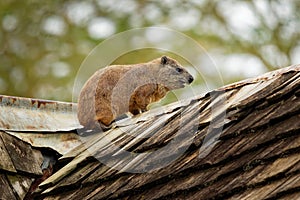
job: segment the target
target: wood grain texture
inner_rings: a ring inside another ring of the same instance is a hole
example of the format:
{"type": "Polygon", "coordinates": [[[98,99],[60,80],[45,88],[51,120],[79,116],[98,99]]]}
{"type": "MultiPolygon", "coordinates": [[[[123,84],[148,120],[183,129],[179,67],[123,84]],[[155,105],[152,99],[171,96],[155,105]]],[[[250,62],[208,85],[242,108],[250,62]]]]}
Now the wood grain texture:
{"type": "MultiPolygon", "coordinates": [[[[3,141],[1,137],[0,138],[0,161],[1,159],[0,165],[0,169],[5,170],[11,172],[17,172],[10,157],[9,153],[8,153],[3,141]]],[[[1,132],[0,130],[0,134],[4,134],[1,132]]]]}
{"type": "Polygon", "coordinates": [[[14,137],[3,131],[0,131],[0,149],[1,153],[0,176],[0,199],[24,199],[28,192],[34,179],[40,177],[42,173],[41,165],[43,161],[43,158],[41,152],[33,148],[28,144],[14,137]]]}
{"type": "Polygon", "coordinates": [[[43,182],[35,196],[48,199],[62,198],[67,199],[203,199],[286,199],[300,197],[300,191],[299,181],[300,171],[300,66],[294,66],[288,68],[263,75],[258,78],[230,85],[194,99],[187,104],[174,106],[175,110],[169,110],[165,114],[154,115],[152,110],[151,118],[147,118],[147,113],[143,114],[145,120],[133,119],[135,123],[126,122],[124,126],[117,127],[103,135],[95,135],[86,144],[76,148],[76,152],[71,152],[63,157],[70,158],[74,157],[67,167],[63,167],[51,178],[43,182]],[[154,163],[162,164],[184,148],[184,153],[164,167],[144,173],[132,173],[125,171],[133,167],[143,170],[147,170],[154,163]],[[154,156],[146,154],[169,145],[169,151],[159,152],[154,156]],[[106,163],[101,162],[105,156],[109,158],[106,163]],[[134,160],[129,156],[139,154],[134,160]],[[124,151],[131,152],[128,156],[124,151]],[[174,145],[169,144],[176,141],[174,145]]]}
{"type": "MultiPolygon", "coordinates": [[[[300,197],[300,65],[274,71],[253,79],[249,79],[220,88],[201,96],[169,105],[164,108],[147,112],[133,118],[125,118],[118,122],[114,128],[104,133],[95,134],[82,139],[83,143],[61,157],[56,164],[57,168],[54,174],[40,184],[38,188],[30,198],[41,199],[172,199],[193,199],[197,200],[230,199],[296,199],[300,197]]],[[[28,177],[38,177],[41,173],[40,168],[41,158],[38,151],[20,140],[0,131],[0,144],[2,156],[6,161],[1,164],[0,180],[6,191],[2,193],[8,197],[22,199],[26,189],[16,187],[17,183],[12,180],[23,180],[23,185],[29,184],[28,177]]],[[[43,130],[38,133],[43,135],[43,130]]]]}
{"type": "Polygon", "coordinates": [[[34,175],[42,175],[41,165],[43,159],[41,154],[40,153],[38,154],[34,152],[35,150],[31,148],[31,146],[7,134],[2,132],[0,135],[2,139],[4,141],[5,146],[16,169],[16,170],[34,175]]]}
{"type": "Polygon", "coordinates": [[[0,174],[0,199],[6,199],[17,200],[16,196],[15,196],[14,192],[10,186],[9,182],[6,176],[4,175],[6,174],[0,174]]]}

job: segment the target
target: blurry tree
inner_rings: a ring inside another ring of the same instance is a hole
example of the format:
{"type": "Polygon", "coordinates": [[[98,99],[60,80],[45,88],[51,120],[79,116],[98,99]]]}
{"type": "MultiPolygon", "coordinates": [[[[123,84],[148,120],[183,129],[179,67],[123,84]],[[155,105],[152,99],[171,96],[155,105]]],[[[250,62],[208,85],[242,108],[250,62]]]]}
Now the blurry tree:
{"type": "MultiPolygon", "coordinates": [[[[105,39],[114,34],[133,28],[149,26],[165,26],[184,33],[193,38],[206,49],[215,62],[221,73],[225,83],[262,73],[266,71],[292,64],[300,63],[300,13],[300,0],[221,0],[161,0],[153,1],[123,0],[65,1],[61,0],[51,1],[30,0],[26,1],[10,0],[1,0],[0,5],[0,94],[23,96],[70,101],[72,97],[72,90],[74,79],[82,61],[95,46],[105,39]]],[[[143,62],[149,57],[141,56],[135,59],[132,53],[129,57],[121,57],[122,62],[130,63],[143,62]]],[[[209,74],[209,67],[204,58],[201,64],[202,68],[211,79],[215,78],[216,74],[209,74]]],[[[196,83],[201,84],[201,80],[196,83]]]]}

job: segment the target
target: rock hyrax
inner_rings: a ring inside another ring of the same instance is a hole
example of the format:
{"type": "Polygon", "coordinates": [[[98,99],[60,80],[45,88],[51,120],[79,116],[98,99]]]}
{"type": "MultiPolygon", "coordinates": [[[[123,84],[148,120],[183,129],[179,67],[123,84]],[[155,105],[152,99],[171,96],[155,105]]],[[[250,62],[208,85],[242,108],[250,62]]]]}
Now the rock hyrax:
{"type": "Polygon", "coordinates": [[[190,84],[194,79],[177,61],[166,56],[163,56],[146,63],[130,65],[114,65],[106,67],[95,72],[85,84],[81,91],[78,102],[78,116],[80,124],[89,129],[93,129],[100,128],[105,129],[109,128],[111,124],[117,117],[129,112],[135,115],[147,110],[147,106],[151,103],[159,100],[164,97],[169,90],[183,88],[186,84],[190,84]]]}

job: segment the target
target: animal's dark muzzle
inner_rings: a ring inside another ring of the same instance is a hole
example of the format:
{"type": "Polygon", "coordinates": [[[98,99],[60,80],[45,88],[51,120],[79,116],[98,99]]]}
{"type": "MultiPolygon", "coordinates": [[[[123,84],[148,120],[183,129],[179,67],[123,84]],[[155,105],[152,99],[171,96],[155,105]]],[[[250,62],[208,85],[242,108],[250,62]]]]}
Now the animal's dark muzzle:
{"type": "Polygon", "coordinates": [[[194,78],[191,76],[189,76],[188,80],[189,84],[193,82],[194,78]]]}

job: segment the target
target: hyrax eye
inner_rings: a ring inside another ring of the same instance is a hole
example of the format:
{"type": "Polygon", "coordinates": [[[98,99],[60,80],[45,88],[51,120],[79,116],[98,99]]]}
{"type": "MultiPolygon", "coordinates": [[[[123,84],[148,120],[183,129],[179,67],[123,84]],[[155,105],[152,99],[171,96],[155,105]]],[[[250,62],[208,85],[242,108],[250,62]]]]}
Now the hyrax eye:
{"type": "Polygon", "coordinates": [[[176,70],[179,74],[180,73],[184,70],[182,68],[178,68],[177,66],[176,70]]]}

